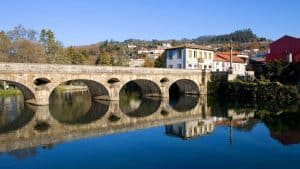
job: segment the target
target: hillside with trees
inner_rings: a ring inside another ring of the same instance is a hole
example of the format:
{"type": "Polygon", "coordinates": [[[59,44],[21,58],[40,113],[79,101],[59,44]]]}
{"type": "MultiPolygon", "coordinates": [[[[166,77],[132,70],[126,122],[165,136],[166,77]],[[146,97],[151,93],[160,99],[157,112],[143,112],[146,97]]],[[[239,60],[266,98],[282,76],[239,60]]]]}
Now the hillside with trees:
{"type": "MultiPolygon", "coordinates": [[[[169,43],[174,46],[191,43],[209,46],[213,49],[223,51],[228,49],[228,43],[232,42],[235,50],[253,49],[257,48],[261,49],[265,49],[269,43],[265,38],[258,37],[253,33],[251,29],[238,30],[229,34],[209,36],[201,36],[194,39],[166,40],[149,40],[129,39],[122,42],[110,40],[103,41],[95,44],[82,46],[74,46],[64,47],[62,42],[58,41],[55,36],[55,33],[50,29],[43,29],[39,31],[24,28],[21,24],[11,30],[5,31],[0,31],[0,61],[5,62],[39,63],[73,64],[105,65],[120,66],[124,66],[128,65],[128,60],[132,58],[146,58],[137,52],[140,49],[154,49],[164,43],[169,43]],[[135,48],[129,48],[128,45],[135,45],[135,48]]],[[[147,60],[144,66],[156,66],[160,67],[164,66],[164,55],[155,61],[147,60]]]]}
{"type": "Polygon", "coordinates": [[[265,41],[268,39],[260,37],[253,33],[251,29],[245,29],[243,30],[238,30],[229,34],[220,35],[202,36],[192,40],[193,43],[202,44],[209,44],[224,43],[228,43],[232,41],[233,42],[237,43],[241,43],[257,41],[265,41]]]}

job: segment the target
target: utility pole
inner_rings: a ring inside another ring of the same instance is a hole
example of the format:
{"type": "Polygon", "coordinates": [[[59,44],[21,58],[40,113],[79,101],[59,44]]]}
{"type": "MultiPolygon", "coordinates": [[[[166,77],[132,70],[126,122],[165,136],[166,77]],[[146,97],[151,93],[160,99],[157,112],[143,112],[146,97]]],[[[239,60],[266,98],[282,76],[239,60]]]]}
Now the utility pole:
{"type": "Polygon", "coordinates": [[[231,116],[230,118],[229,131],[229,142],[232,146],[233,142],[233,137],[232,124],[232,120],[233,120],[231,116]]]}
{"type": "Polygon", "coordinates": [[[230,70],[232,70],[232,40],[230,40],[230,70]]]}

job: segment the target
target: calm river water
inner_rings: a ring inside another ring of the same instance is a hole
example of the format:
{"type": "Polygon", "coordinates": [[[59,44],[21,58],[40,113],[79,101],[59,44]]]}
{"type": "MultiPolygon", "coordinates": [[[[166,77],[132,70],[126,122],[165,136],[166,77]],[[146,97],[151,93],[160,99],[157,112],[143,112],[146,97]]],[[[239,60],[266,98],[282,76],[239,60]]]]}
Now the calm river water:
{"type": "Polygon", "coordinates": [[[143,98],[135,94],[123,96],[120,102],[91,101],[89,94],[85,92],[55,94],[51,96],[50,106],[35,106],[24,104],[22,96],[0,97],[0,169],[94,169],[134,168],[143,169],[207,168],[295,168],[300,168],[299,158],[300,154],[300,118],[299,105],[295,104],[282,106],[276,103],[264,103],[260,105],[252,103],[227,102],[201,96],[177,96],[168,100],[163,100],[152,98],[143,98]]]}

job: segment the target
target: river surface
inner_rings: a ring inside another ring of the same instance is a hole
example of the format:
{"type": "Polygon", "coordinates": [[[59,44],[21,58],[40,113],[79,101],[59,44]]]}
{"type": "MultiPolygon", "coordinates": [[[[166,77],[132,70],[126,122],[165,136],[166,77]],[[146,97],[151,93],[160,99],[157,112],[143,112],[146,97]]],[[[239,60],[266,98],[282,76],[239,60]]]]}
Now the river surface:
{"type": "Polygon", "coordinates": [[[162,100],[155,98],[144,98],[134,94],[121,97],[121,101],[116,102],[98,101],[92,101],[88,93],[84,92],[52,94],[49,106],[35,106],[24,104],[22,96],[0,97],[0,169],[96,169],[100,168],[109,169],[120,168],[157,169],[194,168],[247,168],[251,169],[258,168],[264,169],[269,168],[300,168],[299,158],[300,154],[300,119],[299,104],[283,105],[276,103],[265,103],[261,104],[233,102],[229,103],[204,96],[177,96],[168,100],[162,100]]]}

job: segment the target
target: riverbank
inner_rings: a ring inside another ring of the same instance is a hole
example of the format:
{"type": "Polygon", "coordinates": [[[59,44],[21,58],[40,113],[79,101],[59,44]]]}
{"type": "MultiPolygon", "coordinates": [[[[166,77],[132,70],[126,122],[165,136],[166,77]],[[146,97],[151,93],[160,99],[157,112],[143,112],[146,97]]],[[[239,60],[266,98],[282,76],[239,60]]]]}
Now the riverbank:
{"type": "Polygon", "coordinates": [[[70,92],[86,91],[88,90],[88,87],[86,86],[81,86],[65,85],[62,85],[58,86],[55,90],[55,92],[59,93],[70,92]]]}
{"type": "Polygon", "coordinates": [[[218,96],[230,99],[243,99],[262,100],[260,101],[269,100],[279,100],[285,102],[289,102],[297,100],[300,100],[300,88],[299,86],[291,85],[284,85],[278,82],[255,81],[247,81],[236,80],[232,81],[224,82],[217,83],[219,82],[210,82],[209,85],[209,93],[212,95],[218,96]]]}
{"type": "Polygon", "coordinates": [[[0,90],[0,96],[2,97],[14,95],[20,95],[21,93],[22,92],[18,89],[7,89],[5,90],[0,90]]]}

